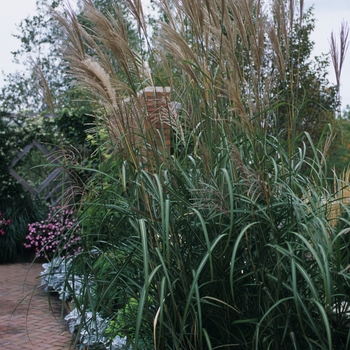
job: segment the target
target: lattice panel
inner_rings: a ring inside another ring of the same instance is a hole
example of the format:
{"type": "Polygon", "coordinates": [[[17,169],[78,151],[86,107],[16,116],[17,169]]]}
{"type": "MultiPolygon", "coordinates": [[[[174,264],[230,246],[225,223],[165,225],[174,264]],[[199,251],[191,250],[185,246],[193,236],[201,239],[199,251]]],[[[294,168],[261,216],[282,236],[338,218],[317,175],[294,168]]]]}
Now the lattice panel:
{"type": "Polygon", "coordinates": [[[27,145],[22,151],[18,153],[16,157],[12,162],[9,170],[11,175],[29,192],[34,195],[39,195],[52,204],[55,205],[62,199],[62,188],[63,184],[68,178],[67,174],[63,174],[63,169],[57,163],[54,156],[55,154],[55,149],[49,150],[37,141],[35,140],[27,145]],[[51,167],[44,167],[48,163],[57,166],[51,167]]]}

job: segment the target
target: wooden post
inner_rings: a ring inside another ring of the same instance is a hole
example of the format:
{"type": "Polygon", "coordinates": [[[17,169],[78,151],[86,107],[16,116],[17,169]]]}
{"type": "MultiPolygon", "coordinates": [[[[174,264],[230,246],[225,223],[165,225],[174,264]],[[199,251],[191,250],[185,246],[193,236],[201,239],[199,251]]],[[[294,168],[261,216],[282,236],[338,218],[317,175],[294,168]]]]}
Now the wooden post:
{"type": "Polygon", "coordinates": [[[148,87],[139,92],[141,100],[145,106],[147,114],[146,117],[147,119],[145,124],[146,132],[150,131],[152,136],[154,136],[154,139],[158,148],[164,147],[160,138],[163,138],[164,145],[166,150],[170,151],[171,143],[171,125],[170,114],[171,112],[169,107],[171,90],[170,87],[148,87]]]}

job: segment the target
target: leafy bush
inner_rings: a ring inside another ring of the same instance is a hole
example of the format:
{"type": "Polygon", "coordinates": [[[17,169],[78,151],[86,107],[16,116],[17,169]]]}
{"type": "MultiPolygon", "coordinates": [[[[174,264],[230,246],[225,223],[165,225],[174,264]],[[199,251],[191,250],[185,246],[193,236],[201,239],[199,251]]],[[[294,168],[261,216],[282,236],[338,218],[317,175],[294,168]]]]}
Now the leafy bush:
{"type": "Polygon", "coordinates": [[[2,213],[0,210],[0,235],[4,235],[5,233],[6,227],[10,225],[11,224],[11,220],[9,219],[4,218],[2,213]]]}
{"type": "Polygon", "coordinates": [[[16,257],[17,251],[17,247],[15,238],[10,234],[14,234],[13,233],[11,229],[11,219],[7,219],[4,214],[0,211],[0,249],[2,252],[0,259],[0,262],[9,262],[13,261],[16,257]]]}
{"type": "Polygon", "coordinates": [[[9,168],[12,162],[20,151],[34,140],[41,142],[51,147],[56,141],[54,140],[60,139],[59,132],[55,124],[54,118],[42,116],[28,116],[19,115],[15,118],[9,114],[2,113],[0,117],[0,132],[1,136],[0,141],[0,162],[1,166],[0,177],[0,188],[2,195],[2,199],[7,199],[25,196],[26,191],[12,176],[9,172],[9,168]]]}
{"type": "MultiPolygon", "coordinates": [[[[109,321],[109,325],[105,331],[106,336],[113,342],[117,338],[122,339],[126,338],[125,345],[127,344],[127,339],[131,340],[131,344],[135,338],[135,321],[137,317],[139,307],[139,303],[137,299],[133,298],[129,298],[129,299],[123,308],[120,308],[116,313],[114,318],[109,321]]],[[[147,329],[149,327],[143,327],[142,331],[142,335],[139,340],[137,346],[141,349],[152,349],[152,332],[147,329]]],[[[146,325],[149,323],[144,314],[142,322],[146,325]]],[[[152,305],[150,297],[148,301],[150,306],[152,305]]]]}
{"type": "Polygon", "coordinates": [[[46,215],[47,208],[41,201],[34,198],[27,194],[24,194],[24,198],[14,198],[11,200],[0,200],[0,208],[3,215],[7,219],[11,220],[11,225],[6,227],[5,235],[0,236],[0,263],[6,263],[22,261],[22,262],[30,260],[32,257],[29,251],[25,250],[23,245],[25,241],[25,238],[28,232],[28,223],[31,222],[43,219],[43,215],[46,215]]]}
{"type": "MultiPolygon", "coordinates": [[[[21,161],[17,162],[14,170],[34,188],[38,188],[47,177],[48,171],[59,165],[65,167],[65,163],[70,158],[75,166],[78,162],[88,167],[97,167],[98,161],[97,157],[90,158],[92,151],[90,144],[85,141],[84,135],[86,127],[85,123],[93,117],[83,112],[63,111],[59,117],[55,117],[43,115],[30,116],[20,114],[15,116],[1,111],[0,118],[0,190],[2,197],[0,203],[0,210],[10,212],[14,223],[13,232],[0,242],[4,253],[0,259],[1,262],[13,261],[21,255],[24,260],[29,258],[23,250],[23,245],[29,224],[43,219],[47,213],[48,204],[44,196],[51,191],[56,191],[66,193],[67,189],[74,183],[80,186],[82,182],[87,180],[88,173],[84,170],[71,172],[68,181],[66,169],[62,173],[63,177],[59,177],[34,198],[27,191],[10,173],[10,165],[20,151],[35,140],[45,145],[46,149],[53,151],[58,148],[55,152],[56,162],[63,164],[52,164],[34,147],[21,161]],[[63,178],[65,182],[59,186],[58,185],[63,178]]],[[[81,193],[75,193],[69,198],[64,198],[65,201],[74,200],[74,195],[80,198],[81,193]]],[[[44,246],[46,242],[41,242],[39,246],[44,246]]],[[[26,243],[35,245],[35,241],[26,243]]]]}
{"type": "Polygon", "coordinates": [[[66,207],[51,207],[47,217],[44,221],[32,223],[28,225],[29,232],[26,238],[26,243],[23,245],[27,248],[35,251],[36,257],[44,257],[49,260],[53,257],[56,251],[58,251],[65,256],[69,256],[77,253],[81,249],[80,244],[81,240],[80,233],[80,228],[74,215],[75,211],[66,207]]]}
{"type": "MultiPolygon", "coordinates": [[[[30,117],[18,116],[15,120],[9,113],[1,113],[0,118],[0,190],[1,194],[0,207],[1,211],[11,218],[12,223],[9,234],[5,238],[1,240],[1,253],[0,262],[4,263],[19,260],[25,261],[31,257],[24,251],[23,246],[28,228],[28,223],[34,222],[43,219],[47,212],[47,206],[45,202],[42,198],[32,196],[22,186],[10,173],[9,169],[12,162],[20,151],[31,142],[35,139],[41,142],[50,144],[53,139],[57,136],[57,129],[52,125],[53,118],[38,117],[30,117]]],[[[28,173],[27,164],[22,164],[18,163],[15,170],[22,175],[28,173]]],[[[40,178],[33,176],[34,180],[40,178]]]]}

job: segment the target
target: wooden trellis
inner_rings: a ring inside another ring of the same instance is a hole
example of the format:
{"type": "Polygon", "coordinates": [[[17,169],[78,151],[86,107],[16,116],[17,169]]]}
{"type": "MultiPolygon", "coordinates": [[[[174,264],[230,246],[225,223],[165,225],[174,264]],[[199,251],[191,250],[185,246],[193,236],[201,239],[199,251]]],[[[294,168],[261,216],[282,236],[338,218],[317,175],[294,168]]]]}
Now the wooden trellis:
{"type": "MultiPolygon", "coordinates": [[[[46,147],[36,140],[34,140],[23,149],[13,160],[9,168],[10,174],[28,191],[32,194],[41,196],[52,205],[58,204],[62,198],[63,194],[62,187],[70,177],[63,173],[63,169],[55,160],[54,154],[55,149],[49,151],[46,147]],[[19,161],[23,159],[33,148],[38,149],[43,155],[47,159],[48,163],[57,164],[45,179],[36,188],[27,181],[14,170],[19,161]],[[57,183],[52,187],[54,180],[57,183]],[[60,177],[60,181],[56,181],[60,177]]],[[[146,108],[146,114],[141,127],[135,123],[134,128],[134,134],[138,134],[144,132],[151,132],[157,147],[164,147],[169,151],[171,144],[171,120],[170,116],[174,116],[174,104],[170,102],[170,97],[171,89],[168,87],[147,87],[138,93],[137,98],[138,101],[131,99],[126,99],[124,102],[125,108],[131,105],[131,111],[135,117],[143,114],[142,109],[146,108]],[[162,140],[159,138],[162,134],[162,140]]],[[[114,120],[109,120],[110,128],[116,128],[114,120]]],[[[16,115],[11,115],[10,118],[15,119],[16,115]]],[[[137,143],[136,138],[134,143],[134,147],[137,143]]]]}
{"type": "Polygon", "coordinates": [[[54,155],[55,149],[49,151],[39,142],[34,139],[31,143],[24,147],[24,149],[20,152],[17,155],[12,161],[9,170],[10,174],[29,192],[34,195],[43,196],[44,199],[49,202],[53,205],[57,205],[62,198],[62,191],[61,191],[63,183],[68,177],[66,173],[63,177],[63,169],[58,165],[54,169],[41,183],[37,188],[36,188],[31,185],[21,176],[17,173],[14,169],[17,163],[21,160],[34,148],[38,149],[48,161],[53,164],[58,164],[55,160],[54,155]],[[60,181],[51,189],[50,186],[60,175],[61,177],[60,181]]]}

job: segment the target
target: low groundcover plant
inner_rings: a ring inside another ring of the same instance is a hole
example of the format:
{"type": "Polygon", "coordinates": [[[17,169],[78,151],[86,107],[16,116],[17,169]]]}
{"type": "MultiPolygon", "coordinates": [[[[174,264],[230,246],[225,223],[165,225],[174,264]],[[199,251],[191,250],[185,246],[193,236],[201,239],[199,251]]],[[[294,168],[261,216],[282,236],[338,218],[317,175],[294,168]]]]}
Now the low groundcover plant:
{"type": "MultiPolygon", "coordinates": [[[[83,305],[79,307],[75,307],[65,318],[68,324],[70,331],[73,335],[78,334],[78,348],[86,348],[86,346],[97,346],[103,344],[106,349],[114,350],[131,349],[127,344],[127,340],[125,336],[117,334],[111,335],[113,331],[111,328],[116,328],[116,322],[111,321],[107,318],[103,318],[98,312],[95,314],[91,311],[85,309],[83,305]]],[[[89,293],[92,293],[92,285],[85,286],[83,276],[75,275],[73,276],[69,274],[71,268],[72,258],[66,258],[56,257],[51,261],[42,265],[45,270],[40,274],[41,280],[41,285],[45,287],[45,292],[58,292],[59,298],[65,301],[83,297],[83,292],[85,288],[89,288],[89,293]],[[74,296],[69,292],[74,290],[74,296]]],[[[89,280],[94,280],[91,275],[89,280]]]]}
{"type": "Polygon", "coordinates": [[[36,257],[44,257],[51,260],[55,253],[59,252],[64,255],[69,255],[74,254],[80,250],[79,243],[81,241],[81,237],[79,236],[80,228],[75,217],[74,218],[75,211],[65,207],[51,207],[45,221],[32,223],[28,225],[29,232],[26,238],[26,243],[23,244],[27,248],[35,250],[36,257]]]}

